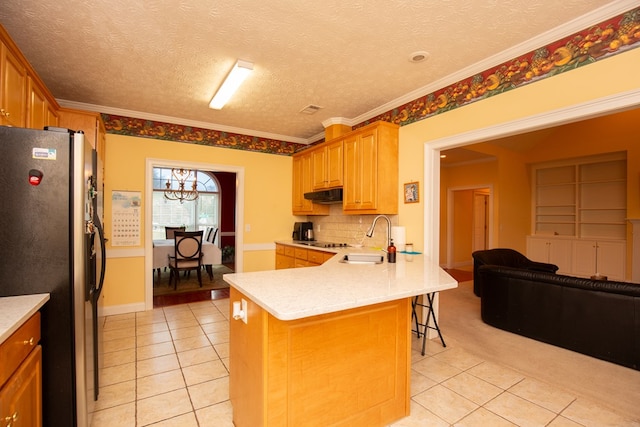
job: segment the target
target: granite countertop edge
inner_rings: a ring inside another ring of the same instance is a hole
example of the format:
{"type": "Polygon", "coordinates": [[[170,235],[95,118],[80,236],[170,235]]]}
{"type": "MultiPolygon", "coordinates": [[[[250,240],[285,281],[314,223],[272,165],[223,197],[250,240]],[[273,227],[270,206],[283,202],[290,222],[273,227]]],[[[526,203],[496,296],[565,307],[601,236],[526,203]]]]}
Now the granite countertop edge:
{"type": "MultiPolygon", "coordinates": [[[[433,292],[456,288],[459,283],[425,255],[404,255],[398,254],[396,263],[389,264],[386,260],[381,264],[371,265],[351,265],[340,262],[344,254],[368,252],[385,253],[373,248],[323,248],[312,247],[310,248],[338,254],[321,265],[299,268],[226,274],[222,277],[234,288],[239,291],[279,320],[288,321],[376,304],[433,292]]],[[[278,243],[307,248],[311,247],[284,241],[276,241],[278,243]]]]}
{"type": "Polygon", "coordinates": [[[0,297],[0,344],[2,344],[50,299],[50,294],[45,293],[41,294],[35,294],[14,296],[0,297]]]}

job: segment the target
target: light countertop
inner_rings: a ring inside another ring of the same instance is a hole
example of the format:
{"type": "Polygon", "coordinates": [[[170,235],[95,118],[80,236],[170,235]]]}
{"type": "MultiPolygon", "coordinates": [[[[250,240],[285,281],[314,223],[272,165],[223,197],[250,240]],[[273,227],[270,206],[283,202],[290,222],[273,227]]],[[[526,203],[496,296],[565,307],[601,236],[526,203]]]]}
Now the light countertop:
{"type": "Polygon", "coordinates": [[[457,282],[434,262],[424,255],[406,255],[398,252],[396,264],[389,264],[386,260],[386,253],[365,248],[317,248],[285,242],[277,242],[306,248],[338,253],[338,254],[320,266],[243,273],[224,274],[223,278],[233,287],[278,319],[287,321],[375,304],[457,287],[457,282]],[[348,264],[339,262],[346,253],[376,252],[385,256],[385,262],[381,264],[348,264]]]}
{"type": "Polygon", "coordinates": [[[43,294],[24,295],[18,296],[0,297],[0,345],[8,338],[25,322],[43,306],[50,298],[49,293],[43,294]]]}

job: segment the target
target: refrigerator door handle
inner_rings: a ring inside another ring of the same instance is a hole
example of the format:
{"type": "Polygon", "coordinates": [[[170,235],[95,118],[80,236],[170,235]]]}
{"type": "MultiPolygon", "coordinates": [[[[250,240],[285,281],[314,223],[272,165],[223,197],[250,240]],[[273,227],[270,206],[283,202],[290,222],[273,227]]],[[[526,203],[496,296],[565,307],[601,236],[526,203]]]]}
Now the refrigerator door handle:
{"type": "Polygon", "coordinates": [[[105,275],[106,263],[106,239],[104,236],[104,231],[98,215],[95,215],[94,220],[94,224],[98,234],[100,243],[101,261],[100,276],[96,284],[94,295],[95,301],[97,302],[102,290],[105,275]]]}

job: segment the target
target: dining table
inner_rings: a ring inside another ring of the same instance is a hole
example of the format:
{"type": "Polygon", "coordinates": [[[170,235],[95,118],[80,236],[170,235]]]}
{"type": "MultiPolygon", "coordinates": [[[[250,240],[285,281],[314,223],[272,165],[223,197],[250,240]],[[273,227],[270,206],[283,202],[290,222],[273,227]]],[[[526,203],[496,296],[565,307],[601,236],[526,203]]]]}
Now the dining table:
{"type": "MultiPolygon", "coordinates": [[[[153,270],[156,271],[169,265],[169,256],[175,256],[175,239],[153,239],[153,270]]],[[[207,241],[202,241],[202,264],[204,265],[210,280],[213,280],[213,271],[212,266],[216,264],[221,264],[221,249],[216,245],[207,241]]]]}

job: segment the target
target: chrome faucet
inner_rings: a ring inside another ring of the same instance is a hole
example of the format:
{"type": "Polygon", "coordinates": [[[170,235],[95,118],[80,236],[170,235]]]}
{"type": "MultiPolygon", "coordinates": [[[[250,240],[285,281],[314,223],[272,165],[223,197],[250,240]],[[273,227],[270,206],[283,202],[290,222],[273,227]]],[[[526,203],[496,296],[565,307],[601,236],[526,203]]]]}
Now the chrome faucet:
{"type": "MultiPolygon", "coordinates": [[[[385,215],[379,215],[374,218],[373,222],[368,230],[366,234],[366,236],[370,238],[374,235],[375,228],[376,222],[377,224],[378,219],[382,218],[386,220],[388,225],[387,242],[387,249],[390,245],[391,241],[391,222],[389,218],[385,215]]],[[[386,247],[382,249],[386,250],[386,247]]]]}

